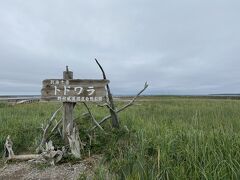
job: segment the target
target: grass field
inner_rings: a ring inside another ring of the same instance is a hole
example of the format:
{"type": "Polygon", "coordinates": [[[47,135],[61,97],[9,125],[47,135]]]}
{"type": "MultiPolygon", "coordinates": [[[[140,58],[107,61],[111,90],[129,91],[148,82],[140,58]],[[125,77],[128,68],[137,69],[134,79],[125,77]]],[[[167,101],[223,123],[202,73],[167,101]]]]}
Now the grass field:
{"type": "MultiPolygon", "coordinates": [[[[106,169],[118,179],[240,179],[240,101],[227,99],[188,98],[166,97],[158,97],[150,98],[146,97],[139,100],[136,104],[125,111],[120,113],[121,126],[121,130],[109,130],[109,134],[104,134],[98,131],[96,133],[96,138],[92,145],[86,148],[91,150],[92,153],[99,153],[104,154],[104,160],[101,166],[96,170],[96,177],[104,179],[106,173],[106,169]]],[[[14,143],[14,148],[17,153],[30,152],[34,151],[39,141],[41,134],[41,124],[61,105],[54,103],[40,103],[10,106],[2,103],[0,106],[0,152],[3,153],[3,144],[7,135],[10,134],[14,143]]],[[[98,120],[108,112],[91,104],[95,115],[98,120]]],[[[87,125],[84,123],[85,119],[81,118],[77,120],[83,135],[87,125]]],[[[85,111],[83,106],[78,106],[76,110],[76,116],[81,115],[85,111]]],[[[108,122],[104,128],[109,129],[110,125],[108,122]]],[[[117,105],[120,106],[125,102],[118,102],[117,105]]]]}

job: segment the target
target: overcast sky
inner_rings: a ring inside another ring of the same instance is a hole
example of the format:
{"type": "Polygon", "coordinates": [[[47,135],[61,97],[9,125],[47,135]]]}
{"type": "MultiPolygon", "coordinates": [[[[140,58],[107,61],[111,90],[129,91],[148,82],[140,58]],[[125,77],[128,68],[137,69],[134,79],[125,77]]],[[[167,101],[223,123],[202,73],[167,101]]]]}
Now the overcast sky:
{"type": "Polygon", "coordinates": [[[151,85],[145,94],[199,94],[222,93],[240,93],[240,0],[234,0],[102,0],[0,0],[0,60],[1,64],[0,75],[0,94],[40,94],[42,80],[52,78],[62,78],[62,72],[67,64],[74,73],[74,77],[88,79],[94,78],[98,79],[102,77],[101,72],[94,61],[94,57],[98,59],[106,71],[113,94],[133,94],[143,87],[145,80],[151,85]]]}

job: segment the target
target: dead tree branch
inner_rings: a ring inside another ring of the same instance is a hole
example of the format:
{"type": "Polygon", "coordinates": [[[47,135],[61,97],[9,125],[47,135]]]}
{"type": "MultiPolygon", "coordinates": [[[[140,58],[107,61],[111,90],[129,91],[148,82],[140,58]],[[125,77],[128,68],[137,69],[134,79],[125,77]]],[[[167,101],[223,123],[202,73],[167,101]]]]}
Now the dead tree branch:
{"type": "MultiPolygon", "coordinates": [[[[148,86],[147,82],[146,82],[143,89],[127,104],[114,112],[118,113],[131,106],[132,106],[136,99],[146,90],[148,86]]],[[[107,120],[111,118],[111,115],[109,115],[105,117],[99,122],[98,123],[98,124],[102,124],[103,123],[107,120]]],[[[90,132],[94,130],[94,129],[98,127],[96,125],[94,126],[87,131],[90,132]]]]}
{"type": "MultiPolygon", "coordinates": [[[[33,154],[19,155],[15,155],[12,149],[13,144],[10,138],[10,136],[8,136],[4,145],[4,148],[6,148],[7,152],[6,151],[7,155],[8,153],[6,162],[11,161],[17,160],[20,161],[25,161],[29,160],[33,162],[40,163],[49,163],[52,165],[54,165],[62,159],[63,155],[66,152],[63,150],[54,150],[54,145],[53,147],[52,141],[48,141],[50,142],[46,143],[46,147],[42,153],[40,154],[33,154]]],[[[5,155],[4,158],[6,157],[5,155]]]]}
{"type": "Polygon", "coordinates": [[[13,144],[13,143],[10,138],[10,135],[8,135],[6,139],[6,141],[4,145],[4,149],[5,153],[4,154],[4,159],[6,155],[7,156],[10,158],[14,157],[15,155],[12,148],[13,144]]]}
{"type": "Polygon", "coordinates": [[[111,106],[107,103],[103,103],[105,104],[99,104],[96,106],[102,107],[106,107],[111,110],[114,111],[116,110],[113,110],[111,106]]]}
{"type": "MultiPolygon", "coordinates": [[[[109,85],[107,84],[106,86],[107,90],[109,103],[111,108],[109,108],[111,116],[112,122],[112,127],[117,128],[119,128],[119,122],[117,114],[115,111],[115,106],[114,104],[112,95],[110,89],[109,85]]],[[[106,75],[102,67],[96,58],[95,59],[95,60],[101,70],[103,75],[103,79],[106,79],[106,75]]]]}
{"type": "Polygon", "coordinates": [[[59,126],[62,122],[62,118],[57,122],[56,123],[56,124],[51,131],[52,134],[58,127],[58,130],[61,136],[62,136],[61,132],[59,128],[59,126]]]}
{"type": "Polygon", "coordinates": [[[38,153],[43,151],[44,150],[43,146],[44,146],[48,137],[48,131],[52,123],[52,122],[56,116],[59,111],[63,106],[62,106],[58,109],[56,110],[58,111],[55,111],[47,124],[43,131],[43,134],[41,142],[39,146],[36,151],[38,152],[38,153]]]}
{"type": "Polygon", "coordinates": [[[144,88],[133,98],[130,102],[118,110],[120,110],[121,111],[132,105],[133,105],[133,104],[138,97],[146,90],[148,86],[147,82],[145,82],[144,88]]]}
{"type": "Polygon", "coordinates": [[[70,123],[69,123],[66,129],[67,131],[67,136],[69,143],[70,148],[72,155],[76,158],[81,158],[81,151],[80,153],[81,147],[81,141],[79,136],[79,132],[77,126],[74,126],[72,132],[70,130],[70,123]]]}
{"type": "Polygon", "coordinates": [[[88,112],[91,117],[91,118],[95,125],[101,129],[103,132],[104,130],[99,124],[96,120],[89,108],[87,104],[84,102],[83,103],[86,108],[88,112]]]}

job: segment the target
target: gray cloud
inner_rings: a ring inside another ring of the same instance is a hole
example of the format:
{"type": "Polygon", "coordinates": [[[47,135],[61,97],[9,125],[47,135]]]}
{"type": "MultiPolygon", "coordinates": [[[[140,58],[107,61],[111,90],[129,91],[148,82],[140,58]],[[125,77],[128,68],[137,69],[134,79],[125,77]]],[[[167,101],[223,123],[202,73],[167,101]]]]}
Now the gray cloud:
{"type": "Polygon", "coordinates": [[[66,64],[74,71],[75,78],[100,78],[101,74],[93,59],[97,57],[105,69],[110,80],[114,94],[132,94],[142,87],[145,81],[149,82],[150,86],[146,94],[197,94],[220,93],[240,93],[240,87],[240,72],[238,68],[240,64],[239,58],[240,36],[240,26],[238,22],[240,17],[240,2],[236,0],[184,0],[180,1],[174,0],[151,0],[113,1],[107,0],[71,1],[61,0],[43,1],[39,0],[29,1],[14,0],[12,1],[0,1],[0,60],[1,64],[0,79],[0,94],[11,94],[24,93],[39,94],[42,80],[48,78],[60,78],[66,64]]]}

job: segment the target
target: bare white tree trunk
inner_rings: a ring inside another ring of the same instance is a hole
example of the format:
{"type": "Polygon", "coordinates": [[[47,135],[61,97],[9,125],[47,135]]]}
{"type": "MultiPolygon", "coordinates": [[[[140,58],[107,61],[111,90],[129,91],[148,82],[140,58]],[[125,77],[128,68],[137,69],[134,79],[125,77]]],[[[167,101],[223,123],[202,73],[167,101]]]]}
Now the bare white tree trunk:
{"type": "Polygon", "coordinates": [[[70,130],[70,122],[67,127],[67,136],[69,143],[70,148],[72,155],[76,158],[81,158],[81,154],[80,152],[81,146],[80,147],[81,140],[80,142],[79,132],[76,126],[74,126],[72,132],[70,130]]]}

